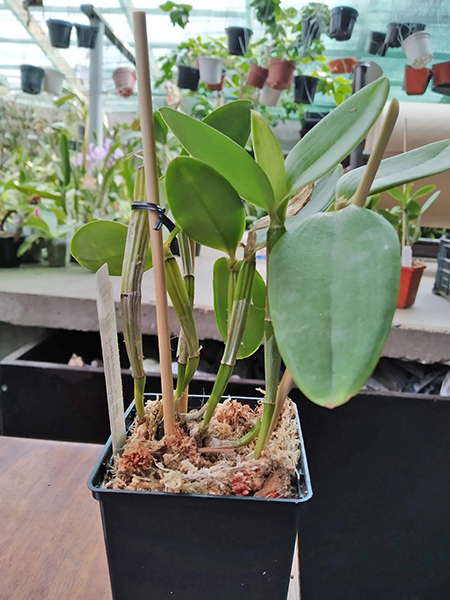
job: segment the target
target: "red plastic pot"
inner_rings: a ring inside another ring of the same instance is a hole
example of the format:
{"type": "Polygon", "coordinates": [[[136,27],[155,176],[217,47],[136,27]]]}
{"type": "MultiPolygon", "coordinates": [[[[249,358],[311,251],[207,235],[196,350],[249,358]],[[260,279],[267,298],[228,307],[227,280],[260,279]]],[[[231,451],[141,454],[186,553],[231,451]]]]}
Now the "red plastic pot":
{"type": "Polygon", "coordinates": [[[357,59],[353,57],[338,59],[329,61],[329,65],[331,73],[342,74],[348,74],[352,73],[357,63],[357,59]]]}
{"type": "Polygon", "coordinates": [[[450,62],[445,62],[432,65],[433,77],[433,91],[447,95],[450,95],[450,62]]]}
{"type": "Polygon", "coordinates": [[[399,293],[397,303],[397,308],[408,308],[414,304],[419,286],[421,278],[426,265],[415,267],[401,267],[401,275],[399,293]]]}
{"type": "Polygon", "coordinates": [[[431,71],[426,68],[418,69],[414,69],[410,67],[405,67],[405,90],[408,95],[423,95],[427,88],[432,75],[431,71]]]}
{"type": "Polygon", "coordinates": [[[288,89],[291,85],[294,77],[294,73],[296,66],[296,62],[283,59],[275,58],[270,61],[268,72],[268,82],[271,87],[277,90],[281,90],[288,89]]]}
{"type": "Polygon", "coordinates": [[[257,65],[252,63],[249,70],[247,80],[247,84],[258,89],[262,89],[266,80],[268,76],[268,69],[263,68],[257,65]]]}

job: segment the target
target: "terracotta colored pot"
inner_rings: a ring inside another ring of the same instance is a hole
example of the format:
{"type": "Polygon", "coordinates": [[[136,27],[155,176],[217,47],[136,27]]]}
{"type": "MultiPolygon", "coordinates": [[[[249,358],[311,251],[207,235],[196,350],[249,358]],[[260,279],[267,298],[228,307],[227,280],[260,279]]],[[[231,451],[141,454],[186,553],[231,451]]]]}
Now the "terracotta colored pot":
{"type": "Polygon", "coordinates": [[[297,64],[293,61],[289,61],[285,59],[274,58],[270,62],[268,73],[268,82],[271,87],[277,90],[282,90],[287,89],[291,86],[294,76],[294,72],[297,64]]]}
{"type": "Polygon", "coordinates": [[[134,87],[136,80],[136,75],[135,71],[129,68],[125,67],[121,67],[116,69],[113,73],[113,77],[116,87],[118,94],[123,97],[128,97],[132,95],[134,87]]]}
{"type": "Polygon", "coordinates": [[[214,84],[208,84],[210,83],[205,84],[208,91],[221,91],[223,88],[225,77],[226,71],[223,70],[222,73],[222,78],[220,83],[214,84]]]}
{"type": "Polygon", "coordinates": [[[262,89],[267,78],[268,74],[268,69],[262,68],[257,65],[252,63],[249,70],[247,80],[247,84],[259,89],[262,89]]]}
{"type": "Polygon", "coordinates": [[[347,74],[352,73],[357,63],[357,59],[353,57],[338,59],[329,61],[329,65],[331,73],[340,74],[338,73],[347,74]]]}
{"type": "Polygon", "coordinates": [[[405,69],[405,81],[404,85],[406,93],[409,95],[423,95],[427,88],[432,75],[430,70],[426,68],[418,69],[414,69],[407,66],[405,69]]]}
{"type": "Polygon", "coordinates": [[[401,267],[401,275],[399,293],[397,303],[397,308],[408,308],[414,304],[419,286],[422,275],[426,267],[423,265],[416,267],[401,267]]]}

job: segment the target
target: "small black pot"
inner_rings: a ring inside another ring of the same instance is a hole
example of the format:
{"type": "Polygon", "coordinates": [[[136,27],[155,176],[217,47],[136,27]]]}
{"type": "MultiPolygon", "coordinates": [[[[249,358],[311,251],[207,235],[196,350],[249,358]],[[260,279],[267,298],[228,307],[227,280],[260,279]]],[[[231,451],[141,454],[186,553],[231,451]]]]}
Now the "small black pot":
{"type": "Polygon", "coordinates": [[[417,23],[397,23],[393,22],[388,24],[386,37],[385,42],[386,47],[390,47],[395,48],[401,47],[402,42],[413,33],[425,30],[425,24],[417,23]]]}
{"type": "Polygon", "coordinates": [[[21,85],[22,91],[27,93],[36,95],[41,92],[42,81],[44,76],[44,70],[38,67],[33,66],[31,65],[23,64],[20,65],[21,77],[21,85]]]}
{"type": "Polygon", "coordinates": [[[310,76],[299,75],[301,76],[296,76],[294,80],[295,84],[294,95],[295,102],[299,104],[312,104],[314,100],[315,95],[318,82],[318,78],[310,76]]]}
{"type": "MultiPolygon", "coordinates": [[[[112,452],[110,439],[89,479],[88,485],[94,496],[100,503],[112,591],[114,600],[148,600],[150,589],[152,599],[181,598],[185,600],[248,600],[253,597],[262,600],[286,600],[301,506],[312,494],[299,420],[298,422],[301,445],[301,456],[297,471],[299,498],[288,500],[262,498],[181,494],[103,489],[102,484],[112,452]],[[264,532],[255,551],[255,532],[264,532]],[[268,527],[267,523],[276,523],[275,527],[268,527]]],[[[135,415],[134,406],[127,411],[126,420],[129,427],[135,415]]],[[[202,397],[191,397],[191,408],[200,406],[202,397]]],[[[242,398],[240,402],[254,406],[256,399],[242,398]]]]}
{"type": "Polygon", "coordinates": [[[248,45],[253,32],[250,29],[241,27],[228,27],[226,31],[228,38],[228,51],[230,55],[235,55],[242,56],[247,54],[248,45]]]}
{"type": "Polygon", "coordinates": [[[373,54],[371,55],[385,56],[387,51],[388,46],[385,43],[386,34],[382,32],[371,31],[369,36],[368,53],[373,54]]]}
{"type": "Polygon", "coordinates": [[[50,19],[46,21],[49,30],[50,42],[53,47],[65,49],[69,48],[72,26],[73,25],[69,22],[61,20],[50,19]]]}
{"type": "Polygon", "coordinates": [[[15,236],[0,236],[0,268],[9,268],[18,267],[22,261],[21,257],[17,257],[17,251],[24,240],[23,236],[17,239],[15,236]]]}
{"type": "Polygon", "coordinates": [[[302,21],[302,35],[303,39],[309,41],[316,40],[320,39],[321,34],[323,30],[324,25],[324,21],[322,17],[310,15],[311,16],[304,17],[302,21]]]}
{"type": "Polygon", "coordinates": [[[320,112],[312,112],[306,111],[303,118],[303,124],[302,128],[300,132],[301,137],[303,137],[328,114],[328,112],[324,113],[320,112]]]}
{"type": "Polygon", "coordinates": [[[78,47],[82,47],[87,48],[94,49],[96,44],[99,28],[94,26],[75,24],[77,35],[78,47]]]}
{"type": "Polygon", "coordinates": [[[199,69],[183,65],[178,65],[178,70],[177,87],[184,89],[188,89],[195,92],[198,88],[200,74],[199,69]]]}
{"type": "Polygon", "coordinates": [[[330,13],[330,29],[329,33],[330,37],[339,41],[345,41],[350,39],[352,34],[353,28],[359,14],[356,9],[349,7],[342,6],[340,7],[333,8],[330,13]]]}

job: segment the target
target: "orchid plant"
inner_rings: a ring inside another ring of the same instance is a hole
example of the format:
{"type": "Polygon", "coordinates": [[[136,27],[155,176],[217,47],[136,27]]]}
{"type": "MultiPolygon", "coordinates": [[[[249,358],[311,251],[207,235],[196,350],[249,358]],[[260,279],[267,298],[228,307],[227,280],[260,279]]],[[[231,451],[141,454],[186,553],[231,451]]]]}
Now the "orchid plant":
{"type": "MultiPolygon", "coordinates": [[[[167,290],[179,320],[178,378],[173,409],[180,418],[200,420],[200,432],[206,432],[215,408],[223,396],[237,360],[250,356],[264,340],[266,383],[263,417],[245,437],[233,443],[244,445],[257,436],[256,457],[260,456],[279,416],[285,400],[294,382],[312,402],[329,408],[342,405],[359,391],[376,365],[388,335],[396,305],[400,271],[398,236],[387,220],[364,206],[367,197],[398,185],[450,168],[450,140],[438,142],[381,162],[382,154],[397,116],[398,102],[392,101],[381,137],[368,165],[343,175],[340,162],[361,142],[382,111],[389,93],[389,81],[384,77],[366,87],[335,109],[302,139],[284,160],[279,144],[265,120],[245,101],[235,101],[216,110],[201,122],[170,108],[162,108],[160,114],[185,151],[171,162],[159,185],[176,225],[164,245],[167,290]],[[195,372],[201,351],[193,311],[195,275],[189,239],[222,252],[213,269],[214,310],[218,328],[224,340],[224,352],[211,395],[201,410],[186,414],[187,387],[195,372]],[[245,224],[244,200],[268,214],[251,228],[244,246],[241,242],[245,224]],[[260,247],[266,247],[267,261],[266,283],[256,269],[255,253],[260,247]],[[177,237],[181,252],[181,269],[170,250],[170,241],[177,237]],[[255,159],[244,149],[251,133],[255,159]],[[287,368],[280,382],[281,363],[287,368]]],[[[148,246],[150,234],[147,211],[136,209],[129,227],[104,221],[91,222],[75,233],[71,252],[83,266],[95,271],[106,262],[112,275],[122,275],[122,321],[125,340],[135,382],[135,396],[138,419],[144,418],[145,373],[143,366],[140,313],[141,283],[144,270],[152,266],[148,246]]],[[[141,171],[135,183],[135,199],[146,203],[143,176],[141,171]]]]}

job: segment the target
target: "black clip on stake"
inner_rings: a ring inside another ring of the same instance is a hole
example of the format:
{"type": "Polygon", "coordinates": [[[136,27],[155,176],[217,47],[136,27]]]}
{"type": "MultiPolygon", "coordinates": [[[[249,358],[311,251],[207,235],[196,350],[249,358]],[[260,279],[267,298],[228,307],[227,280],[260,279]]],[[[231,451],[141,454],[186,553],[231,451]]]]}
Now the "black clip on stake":
{"type": "Polygon", "coordinates": [[[175,224],[169,219],[165,213],[165,208],[152,203],[141,201],[134,201],[131,206],[132,209],[139,209],[157,211],[158,213],[158,220],[153,230],[159,230],[164,224],[170,233],[172,231],[175,229],[175,224]]]}

